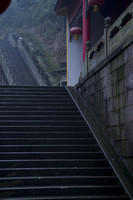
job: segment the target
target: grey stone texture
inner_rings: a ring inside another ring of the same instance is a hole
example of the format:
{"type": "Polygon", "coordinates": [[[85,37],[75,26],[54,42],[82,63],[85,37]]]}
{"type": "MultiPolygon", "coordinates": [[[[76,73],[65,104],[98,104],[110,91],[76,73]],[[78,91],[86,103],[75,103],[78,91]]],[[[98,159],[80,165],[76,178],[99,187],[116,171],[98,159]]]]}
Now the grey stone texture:
{"type": "Polygon", "coordinates": [[[125,163],[133,173],[133,44],[130,44],[129,46],[116,56],[107,64],[96,71],[96,68],[94,73],[88,74],[86,81],[85,81],[77,87],[81,89],[80,90],[82,95],[95,114],[99,121],[101,122],[114,146],[119,152],[125,163]]]}

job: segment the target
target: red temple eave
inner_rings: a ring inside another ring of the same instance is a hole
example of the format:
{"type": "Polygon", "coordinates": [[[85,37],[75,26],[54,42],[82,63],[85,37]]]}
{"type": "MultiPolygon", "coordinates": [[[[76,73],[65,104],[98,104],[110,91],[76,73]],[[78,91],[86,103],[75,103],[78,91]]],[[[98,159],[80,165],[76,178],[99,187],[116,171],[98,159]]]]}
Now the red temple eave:
{"type": "Polygon", "coordinates": [[[66,7],[68,0],[58,0],[55,6],[55,10],[57,15],[64,16],[66,16],[67,12],[67,5],[66,7]]]}
{"type": "Polygon", "coordinates": [[[56,12],[59,8],[61,4],[62,0],[58,0],[55,5],[54,11],[55,10],[56,12]]]}
{"type": "Polygon", "coordinates": [[[67,14],[67,7],[63,7],[63,8],[58,9],[58,11],[56,11],[56,14],[59,16],[66,16],[67,14]]]}

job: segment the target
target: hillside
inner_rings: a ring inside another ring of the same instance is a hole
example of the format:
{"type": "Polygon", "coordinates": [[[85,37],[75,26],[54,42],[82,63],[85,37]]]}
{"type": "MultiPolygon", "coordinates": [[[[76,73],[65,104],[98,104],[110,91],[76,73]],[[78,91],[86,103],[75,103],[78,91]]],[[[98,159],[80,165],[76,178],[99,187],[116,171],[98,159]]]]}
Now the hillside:
{"type": "Polygon", "coordinates": [[[65,19],[61,17],[56,16],[54,12],[54,6],[55,0],[21,0],[17,1],[12,1],[12,3],[8,10],[0,16],[0,38],[2,39],[6,37],[10,33],[16,33],[18,36],[23,38],[27,46],[31,52],[30,53],[39,58],[39,61],[46,72],[50,74],[50,78],[55,86],[56,81],[58,85],[58,75],[56,72],[59,66],[59,63],[65,61],[66,48],[65,47],[66,43],[65,38],[65,19]]]}

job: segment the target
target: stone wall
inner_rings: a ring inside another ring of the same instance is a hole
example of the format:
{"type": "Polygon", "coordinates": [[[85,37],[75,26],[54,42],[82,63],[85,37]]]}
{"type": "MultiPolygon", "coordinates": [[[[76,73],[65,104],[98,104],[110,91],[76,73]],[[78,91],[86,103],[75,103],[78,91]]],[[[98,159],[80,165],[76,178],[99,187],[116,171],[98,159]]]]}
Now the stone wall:
{"type": "Polygon", "coordinates": [[[11,75],[10,70],[5,58],[4,57],[4,56],[1,50],[0,51],[0,66],[1,76],[0,74],[1,79],[1,83],[2,85],[6,84],[11,85],[15,85],[14,81],[13,80],[12,73],[11,75]]]}
{"type": "Polygon", "coordinates": [[[109,60],[98,66],[84,78],[81,83],[77,84],[76,88],[80,91],[82,95],[95,114],[98,119],[102,124],[106,131],[110,140],[116,149],[118,150],[126,165],[128,165],[133,174],[133,55],[133,45],[132,43],[123,50],[121,50],[112,56],[109,60]]]}
{"type": "Polygon", "coordinates": [[[18,40],[18,46],[17,46],[20,53],[30,71],[33,75],[37,81],[37,83],[41,86],[47,86],[47,81],[44,81],[42,76],[33,62],[26,50],[21,40],[18,40]]]}
{"type": "Polygon", "coordinates": [[[8,85],[8,82],[3,72],[1,64],[0,65],[0,85],[8,85]]]}

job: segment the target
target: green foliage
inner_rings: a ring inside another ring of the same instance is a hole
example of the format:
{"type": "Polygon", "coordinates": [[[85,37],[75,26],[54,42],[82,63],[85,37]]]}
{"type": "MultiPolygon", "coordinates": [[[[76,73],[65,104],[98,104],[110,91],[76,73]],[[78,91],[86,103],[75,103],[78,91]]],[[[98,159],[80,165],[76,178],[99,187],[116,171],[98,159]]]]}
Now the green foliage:
{"type": "Polygon", "coordinates": [[[56,57],[58,55],[62,61],[63,56],[65,60],[65,48],[66,44],[65,37],[65,18],[56,16],[54,9],[55,0],[19,0],[17,4],[11,4],[7,11],[0,16],[0,37],[3,38],[9,33],[15,32],[22,36],[26,42],[29,47],[31,55],[33,55],[40,59],[39,61],[43,68],[46,72],[51,80],[52,84],[58,84],[58,78],[56,71],[59,65],[55,65],[56,57]],[[54,61],[53,59],[50,55],[54,56],[54,61]],[[54,76],[57,76],[55,79],[54,76]]]}

